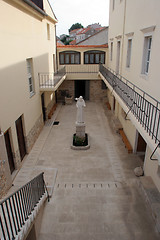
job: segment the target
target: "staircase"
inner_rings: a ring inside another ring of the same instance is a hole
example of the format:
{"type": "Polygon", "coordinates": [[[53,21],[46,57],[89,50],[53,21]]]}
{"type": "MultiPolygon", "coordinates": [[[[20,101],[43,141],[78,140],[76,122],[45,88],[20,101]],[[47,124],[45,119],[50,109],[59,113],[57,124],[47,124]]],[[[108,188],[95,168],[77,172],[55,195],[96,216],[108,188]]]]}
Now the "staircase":
{"type": "Polygon", "coordinates": [[[41,173],[11,195],[5,199],[0,203],[0,239],[8,240],[15,239],[23,239],[28,233],[32,224],[40,209],[40,208],[47,198],[49,202],[49,197],[47,189],[45,184],[43,174],[45,173],[41,173]]]}

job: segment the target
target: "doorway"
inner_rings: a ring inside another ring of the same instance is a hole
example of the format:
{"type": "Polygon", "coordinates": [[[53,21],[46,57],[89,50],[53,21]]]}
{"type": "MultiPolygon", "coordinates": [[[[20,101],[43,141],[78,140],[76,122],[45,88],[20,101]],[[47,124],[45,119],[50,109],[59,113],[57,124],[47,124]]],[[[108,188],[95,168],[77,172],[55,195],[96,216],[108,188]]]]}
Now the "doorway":
{"type": "Polygon", "coordinates": [[[46,110],[45,106],[44,93],[42,93],[41,96],[42,112],[43,116],[43,120],[45,123],[46,119],[46,110]]]}
{"type": "Polygon", "coordinates": [[[139,132],[137,130],[136,139],[136,153],[141,156],[142,160],[144,161],[145,156],[146,148],[147,145],[145,141],[139,132]]]}
{"type": "Polygon", "coordinates": [[[89,100],[89,94],[90,94],[89,92],[90,88],[90,84],[89,80],[75,80],[75,98],[77,98],[81,96],[85,99],[83,100],[89,100]]]}
{"type": "Polygon", "coordinates": [[[16,127],[18,142],[20,154],[21,160],[21,162],[26,154],[26,148],[24,136],[23,127],[22,120],[22,116],[20,116],[16,121],[16,127]]]}
{"type": "Polygon", "coordinates": [[[10,169],[11,175],[15,169],[14,161],[13,156],[11,144],[9,130],[7,130],[4,134],[6,148],[8,159],[10,169]]]}

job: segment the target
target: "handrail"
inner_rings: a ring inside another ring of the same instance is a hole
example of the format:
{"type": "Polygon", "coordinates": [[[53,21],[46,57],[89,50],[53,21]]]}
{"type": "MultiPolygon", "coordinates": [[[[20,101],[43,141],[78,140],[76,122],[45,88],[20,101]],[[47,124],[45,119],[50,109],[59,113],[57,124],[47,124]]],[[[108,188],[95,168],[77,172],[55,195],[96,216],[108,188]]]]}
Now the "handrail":
{"type": "Polygon", "coordinates": [[[100,63],[99,70],[100,72],[112,87],[115,92],[117,93],[137,119],[142,126],[147,132],[155,141],[155,143],[156,143],[160,142],[160,102],[158,101],[147,93],[145,92],[135,85],[128,80],[121,76],[116,74],[114,71],[107,67],[105,67],[101,64],[100,63]]]}
{"type": "Polygon", "coordinates": [[[47,192],[47,196],[49,201],[49,197],[47,189],[44,181],[43,174],[45,173],[41,173],[15,192],[0,202],[0,222],[2,238],[0,239],[7,239],[5,240],[15,239],[18,234],[21,230],[23,226],[44,194],[47,192]]]}

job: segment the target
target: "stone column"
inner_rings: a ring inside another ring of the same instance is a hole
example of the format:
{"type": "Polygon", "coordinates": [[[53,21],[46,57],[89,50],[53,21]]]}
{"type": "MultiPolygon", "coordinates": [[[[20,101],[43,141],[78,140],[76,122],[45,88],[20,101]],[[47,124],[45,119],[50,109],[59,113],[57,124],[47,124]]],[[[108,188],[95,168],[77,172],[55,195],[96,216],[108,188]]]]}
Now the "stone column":
{"type": "Polygon", "coordinates": [[[0,168],[1,166],[0,171],[0,196],[4,195],[6,192],[11,186],[12,185],[12,181],[10,169],[8,159],[5,143],[4,134],[2,131],[0,134],[0,168]]]}

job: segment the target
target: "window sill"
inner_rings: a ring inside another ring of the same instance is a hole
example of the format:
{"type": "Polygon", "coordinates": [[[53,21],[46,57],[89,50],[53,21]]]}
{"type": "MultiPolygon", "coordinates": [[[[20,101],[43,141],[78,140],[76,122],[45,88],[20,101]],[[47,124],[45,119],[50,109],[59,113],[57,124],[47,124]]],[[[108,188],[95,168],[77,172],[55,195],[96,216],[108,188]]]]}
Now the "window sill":
{"type": "Polygon", "coordinates": [[[140,77],[144,79],[144,80],[148,80],[149,78],[148,74],[142,74],[141,72],[140,77]]]}

